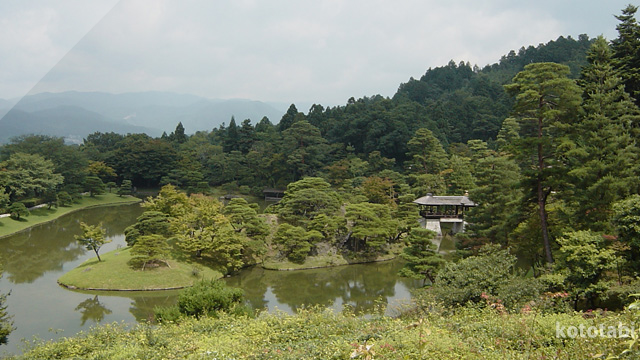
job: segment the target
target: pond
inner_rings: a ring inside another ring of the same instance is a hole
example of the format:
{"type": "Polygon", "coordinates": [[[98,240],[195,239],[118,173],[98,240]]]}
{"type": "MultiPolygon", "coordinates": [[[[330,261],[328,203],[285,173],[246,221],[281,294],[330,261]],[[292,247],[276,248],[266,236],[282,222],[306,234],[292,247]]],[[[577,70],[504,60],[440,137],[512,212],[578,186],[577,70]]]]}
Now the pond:
{"type": "MultiPolygon", "coordinates": [[[[0,293],[11,293],[7,300],[8,311],[13,318],[16,329],[11,334],[7,345],[0,346],[0,355],[8,353],[19,353],[24,345],[21,339],[31,340],[35,338],[46,340],[74,335],[95,325],[113,322],[122,322],[133,324],[151,319],[154,307],[175,304],[178,291],[130,292],[106,292],[72,291],[61,287],[56,283],[59,277],[95,254],[80,247],[73,236],[81,233],[79,222],[94,224],[102,222],[107,231],[107,237],[113,241],[104,246],[100,253],[105,253],[125,244],[123,231],[143,212],[139,204],[87,209],[67,215],[57,220],[0,240],[0,256],[4,269],[4,275],[0,281],[0,293]]],[[[352,307],[355,312],[372,312],[376,304],[389,304],[391,310],[399,301],[410,299],[409,289],[419,285],[414,281],[397,277],[396,273],[401,265],[398,261],[299,271],[266,271],[257,267],[241,271],[238,275],[224,279],[231,285],[243,288],[248,302],[252,307],[291,312],[306,304],[327,306],[340,311],[344,304],[352,307]]]]}

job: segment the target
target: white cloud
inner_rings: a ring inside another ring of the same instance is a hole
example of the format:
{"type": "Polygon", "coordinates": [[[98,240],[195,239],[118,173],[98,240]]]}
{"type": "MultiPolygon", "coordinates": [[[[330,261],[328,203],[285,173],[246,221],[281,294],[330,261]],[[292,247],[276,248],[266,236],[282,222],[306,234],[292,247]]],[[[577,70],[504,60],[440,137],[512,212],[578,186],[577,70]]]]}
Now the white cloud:
{"type": "Polygon", "coordinates": [[[0,63],[0,75],[0,97],[20,96],[26,91],[25,84],[37,81],[54,67],[33,91],[93,90],[115,92],[162,90],[196,94],[214,98],[247,98],[269,101],[292,102],[318,102],[328,105],[344,104],[347,98],[378,94],[392,96],[399,84],[412,76],[419,77],[429,68],[445,65],[449,60],[466,61],[481,66],[496,62],[510,50],[546,42],[562,35],[614,33],[616,21],[611,14],[618,14],[627,4],[616,0],[605,2],[566,1],[560,4],[546,0],[537,3],[496,0],[450,2],[414,0],[383,1],[345,0],[306,1],[283,0],[203,1],[135,0],[107,1],[101,5],[75,0],[74,1],[37,3],[27,2],[12,6],[0,5],[0,24],[7,30],[0,35],[0,49],[5,55],[0,63]]]}

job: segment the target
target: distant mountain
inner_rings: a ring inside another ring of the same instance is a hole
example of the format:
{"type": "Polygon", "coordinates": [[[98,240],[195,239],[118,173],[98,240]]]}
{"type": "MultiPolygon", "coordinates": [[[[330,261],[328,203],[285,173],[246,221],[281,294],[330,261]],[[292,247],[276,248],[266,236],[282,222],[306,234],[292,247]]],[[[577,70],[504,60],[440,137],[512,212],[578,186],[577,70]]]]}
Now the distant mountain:
{"type": "Polygon", "coordinates": [[[12,137],[27,134],[38,134],[63,137],[70,143],[80,143],[84,137],[96,131],[106,132],[129,133],[146,133],[152,136],[157,136],[161,134],[160,130],[110,121],[101,115],[76,106],[60,106],[50,109],[28,112],[14,108],[7,112],[5,116],[0,119],[0,143],[6,142],[12,137]]]}
{"type": "MultiPolygon", "coordinates": [[[[59,93],[43,93],[26,96],[17,103],[13,109],[27,113],[36,114],[39,119],[55,119],[62,121],[55,133],[60,134],[65,127],[67,132],[74,133],[74,128],[69,128],[60,116],[60,109],[70,107],[83,110],[101,117],[89,116],[84,120],[88,123],[82,125],[86,128],[91,128],[90,123],[101,120],[114,123],[113,128],[105,131],[118,132],[115,124],[132,126],[148,128],[149,135],[173,131],[178,123],[182,122],[188,134],[201,130],[211,130],[223,123],[228,124],[233,115],[238,123],[245,119],[251,119],[254,125],[266,115],[274,123],[278,122],[287,109],[277,109],[271,105],[257,101],[236,99],[230,100],[222,100],[208,99],[193,95],[164,92],[151,92],[112,94],[100,92],[84,92],[70,91],[59,93]]],[[[14,132],[23,133],[28,129],[20,130],[21,124],[7,124],[12,118],[0,121],[7,129],[10,125],[14,132]]],[[[0,101],[0,115],[2,115],[2,105],[0,101]]],[[[5,137],[0,128],[0,137],[5,137]]],[[[104,128],[105,123],[101,123],[100,128],[104,128]]]]}

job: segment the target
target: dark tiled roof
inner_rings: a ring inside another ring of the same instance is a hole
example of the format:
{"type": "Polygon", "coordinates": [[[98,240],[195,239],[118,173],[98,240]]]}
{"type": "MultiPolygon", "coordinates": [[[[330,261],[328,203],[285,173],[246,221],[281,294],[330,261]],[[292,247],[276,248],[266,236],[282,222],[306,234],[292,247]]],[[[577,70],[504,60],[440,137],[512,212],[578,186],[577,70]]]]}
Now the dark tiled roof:
{"type": "Polygon", "coordinates": [[[454,205],[475,206],[477,205],[466,196],[438,196],[428,195],[417,199],[413,202],[420,205],[430,205],[434,206],[443,205],[454,205]]]}

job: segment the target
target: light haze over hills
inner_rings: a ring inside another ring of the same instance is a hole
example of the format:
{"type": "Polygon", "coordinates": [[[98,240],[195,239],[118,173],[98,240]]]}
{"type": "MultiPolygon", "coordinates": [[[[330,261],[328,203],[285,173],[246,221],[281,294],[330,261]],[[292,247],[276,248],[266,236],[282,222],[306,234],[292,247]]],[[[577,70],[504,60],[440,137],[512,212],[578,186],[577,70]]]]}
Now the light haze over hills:
{"type": "Polygon", "coordinates": [[[83,137],[95,131],[125,133],[146,133],[151,136],[160,136],[164,130],[168,133],[174,130],[178,122],[182,122],[188,133],[216,128],[223,123],[229,124],[232,115],[238,123],[245,119],[250,119],[254,125],[266,115],[273,123],[277,123],[286,110],[262,102],[242,99],[221,100],[217,99],[208,99],[193,95],[164,92],[148,92],[113,94],[101,92],[84,92],[70,91],[58,93],[41,93],[24,97],[14,105],[11,101],[0,99],[0,142],[7,142],[11,137],[28,134],[40,134],[65,137],[68,142],[81,142],[83,137]]]}

